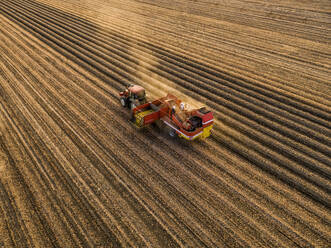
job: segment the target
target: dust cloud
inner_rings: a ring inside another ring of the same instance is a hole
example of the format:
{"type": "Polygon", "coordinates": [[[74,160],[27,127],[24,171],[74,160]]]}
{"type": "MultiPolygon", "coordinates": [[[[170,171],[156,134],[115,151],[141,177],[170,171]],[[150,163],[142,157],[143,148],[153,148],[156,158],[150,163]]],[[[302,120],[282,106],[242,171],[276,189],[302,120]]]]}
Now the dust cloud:
{"type": "Polygon", "coordinates": [[[177,85],[173,82],[157,73],[155,71],[159,70],[157,67],[159,63],[159,59],[155,55],[151,54],[139,54],[133,50],[129,50],[130,54],[138,59],[138,63],[135,69],[136,69],[135,76],[138,80],[140,85],[146,89],[147,95],[150,100],[158,98],[165,96],[169,93],[174,95],[180,99],[187,104],[189,109],[192,108],[198,108],[204,106],[205,104],[191,97],[186,95],[181,89],[181,87],[177,85]]]}

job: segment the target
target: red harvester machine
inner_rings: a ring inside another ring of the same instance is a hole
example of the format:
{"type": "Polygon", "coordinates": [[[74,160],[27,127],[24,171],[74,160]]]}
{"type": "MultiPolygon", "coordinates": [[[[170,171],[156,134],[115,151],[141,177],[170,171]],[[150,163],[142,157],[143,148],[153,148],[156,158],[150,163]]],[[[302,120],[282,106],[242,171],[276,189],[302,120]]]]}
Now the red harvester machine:
{"type": "Polygon", "coordinates": [[[133,123],[140,128],[148,125],[152,123],[155,123],[168,130],[169,135],[173,137],[177,135],[188,140],[193,140],[199,138],[205,138],[209,136],[213,125],[213,121],[214,121],[212,112],[203,107],[199,109],[188,110],[184,103],[175,96],[170,94],[166,96],[150,102],[147,102],[145,96],[145,91],[143,87],[136,85],[131,85],[124,91],[120,92],[120,99],[122,107],[129,107],[131,110],[131,115],[133,123]]]}

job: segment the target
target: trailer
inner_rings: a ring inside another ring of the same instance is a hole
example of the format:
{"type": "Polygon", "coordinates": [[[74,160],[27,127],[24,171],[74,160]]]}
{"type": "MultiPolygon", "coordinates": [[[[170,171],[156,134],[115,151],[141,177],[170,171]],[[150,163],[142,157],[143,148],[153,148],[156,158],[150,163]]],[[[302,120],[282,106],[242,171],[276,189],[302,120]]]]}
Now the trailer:
{"type": "MultiPolygon", "coordinates": [[[[197,109],[189,110],[183,102],[175,96],[171,94],[167,94],[167,96],[148,102],[142,104],[131,109],[131,119],[135,126],[139,128],[142,128],[156,122],[160,126],[166,129],[171,137],[177,136],[189,140],[193,140],[198,138],[203,139],[210,136],[214,121],[213,113],[204,107],[197,109]]],[[[119,96],[123,97],[123,92],[121,92],[119,96]]],[[[132,89],[136,89],[139,87],[132,87],[132,89]]]]}

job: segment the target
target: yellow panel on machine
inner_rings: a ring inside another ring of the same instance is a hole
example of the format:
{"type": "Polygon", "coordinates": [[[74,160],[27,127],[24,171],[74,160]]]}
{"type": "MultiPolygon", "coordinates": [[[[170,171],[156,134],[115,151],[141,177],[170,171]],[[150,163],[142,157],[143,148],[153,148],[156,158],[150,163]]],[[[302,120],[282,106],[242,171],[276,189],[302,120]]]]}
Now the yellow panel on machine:
{"type": "Polygon", "coordinates": [[[212,127],[214,126],[212,125],[209,126],[203,129],[203,132],[201,136],[199,137],[203,139],[208,137],[209,135],[210,137],[212,127]]]}
{"type": "Polygon", "coordinates": [[[149,114],[153,112],[155,112],[151,109],[146,111],[136,113],[135,116],[135,125],[138,127],[142,127],[144,124],[144,117],[149,114]]]}
{"type": "Polygon", "coordinates": [[[201,131],[201,132],[196,135],[192,137],[191,138],[185,135],[181,134],[179,134],[179,137],[181,137],[187,140],[204,139],[210,136],[212,127],[213,127],[213,125],[209,125],[211,126],[208,126],[201,131]]]}

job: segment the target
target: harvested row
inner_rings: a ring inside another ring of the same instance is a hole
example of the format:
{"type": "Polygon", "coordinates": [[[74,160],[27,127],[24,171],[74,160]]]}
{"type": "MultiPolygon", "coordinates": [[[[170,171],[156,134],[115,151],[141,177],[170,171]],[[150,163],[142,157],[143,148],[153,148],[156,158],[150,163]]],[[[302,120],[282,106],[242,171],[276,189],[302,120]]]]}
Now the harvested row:
{"type": "MultiPolygon", "coordinates": [[[[208,46],[212,48],[211,52],[215,52],[220,44],[226,44],[221,40],[223,42],[215,42],[215,39],[214,41],[209,37],[210,33],[214,33],[211,30],[204,28],[204,32],[200,34],[200,36],[195,34],[199,34],[199,28],[197,27],[198,30],[192,30],[192,31],[185,39],[186,42],[197,42],[201,44],[201,41],[205,49],[207,48],[207,44],[211,44],[208,46]],[[203,39],[197,37],[200,37],[203,36],[203,39]]],[[[161,28],[161,27],[166,25],[162,25],[162,22],[160,24],[159,22],[160,17],[156,20],[150,20],[146,17],[144,15],[144,19],[140,24],[144,27],[147,23],[149,28],[151,28],[156,32],[160,32],[161,28]]],[[[237,53],[238,49],[234,49],[232,48],[236,46],[235,45],[232,40],[231,42],[232,46],[223,47],[219,52],[225,53],[229,53],[231,49],[236,55],[237,56],[241,57],[241,55],[237,53]]],[[[126,22],[131,22],[132,26],[136,26],[138,21],[139,24],[139,18],[134,18],[136,19],[130,20],[130,15],[127,16],[122,18],[126,20],[126,22]]],[[[171,30],[170,29],[166,30],[163,28],[164,32],[162,33],[166,33],[169,37],[170,35],[175,39],[176,39],[176,35],[175,31],[171,30]]],[[[286,67],[282,66],[282,70],[284,70],[284,71],[288,69],[287,67],[292,67],[294,64],[291,63],[286,67]]],[[[256,56],[257,49],[256,51],[255,49],[255,53],[250,53],[249,55],[250,59],[256,56]]],[[[183,39],[184,35],[184,33],[188,33],[187,29],[183,29],[185,30],[182,30],[181,39],[183,39]]],[[[317,80],[317,77],[321,76],[322,72],[314,75],[314,80],[317,80]]],[[[168,27],[170,23],[172,25],[171,21],[167,20],[164,22],[168,27]]],[[[259,59],[261,61],[265,60],[265,56],[260,56],[259,59]]],[[[244,42],[242,47],[240,48],[242,52],[247,49],[243,48],[245,44],[244,42]]],[[[268,55],[272,57],[272,55],[268,50],[268,55]]],[[[223,37],[223,33],[218,35],[223,37]]],[[[118,17],[115,21],[119,19],[122,19],[118,17]]],[[[285,66],[286,63],[284,59],[284,61],[283,60],[285,66]]],[[[301,69],[301,73],[307,73],[302,71],[301,69]]],[[[127,14],[124,11],[123,15],[127,14]]],[[[272,62],[274,63],[277,61],[275,60],[272,62]]],[[[176,22],[172,24],[176,25],[176,22]]],[[[244,58],[248,60],[248,57],[244,58]]],[[[157,13],[158,8],[155,12],[157,13]]],[[[257,60],[254,62],[258,62],[257,60]]],[[[139,14],[143,15],[142,13],[139,14]]],[[[162,17],[162,12],[161,15],[162,17]]],[[[247,68],[247,63],[246,66],[247,68]]]]}
{"type": "MultiPolygon", "coordinates": [[[[220,45],[221,40],[223,44],[230,44],[231,46],[227,46],[226,50],[231,49],[232,46],[244,49],[252,48],[251,52],[252,51],[256,52],[259,50],[266,52],[271,56],[276,53],[282,57],[290,58],[301,62],[310,63],[312,66],[315,62],[319,67],[313,68],[318,70],[323,68],[324,64],[319,63],[315,60],[307,60],[300,54],[289,55],[287,50],[281,50],[277,53],[270,49],[275,48],[282,48],[278,46],[266,46],[260,43],[258,45],[255,40],[260,37],[251,36],[247,37],[248,34],[242,35],[244,34],[236,33],[237,36],[240,36],[242,41],[237,42],[232,40],[227,39],[223,36],[227,36],[227,33],[233,35],[234,31],[230,30],[222,29],[222,26],[217,26],[213,27],[210,22],[209,24],[203,27],[205,32],[203,34],[208,40],[203,42],[208,44],[210,39],[213,39],[212,45],[214,50],[216,45],[220,45]],[[256,42],[252,42],[253,39],[256,42]],[[222,32],[219,31],[221,28],[222,32]],[[263,47],[262,49],[261,44],[263,47]]],[[[175,22],[168,18],[164,18],[164,13],[163,9],[158,9],[158,13],[159,17],[157,20],[153,19],[146,19],[149,24],[149,27],[154,26],[158,28],[154,30],[160,29],[160,24],[164,24],[168,25],[171,24],[175,25],[175,22]],[[154,25],[157,21],[158,25],[154,25]]],[[[187,33],[192,26],[195,27],[192,31],[189,31],[191,41],[195,34],[202,34],[200,30],[196,28],[202,25],[201,22],[194,22],[190,19],[183,17],[182,21],[185,26],[185,30],[180,30],[187,33]]],[[[38,3],[37,7],[47,10],[49,12],[56,12],[56,10],[52,9],[48,6],[38,3]]],[[[268,40],[267,44],[270,43],[279,44],[274,40],[268,40]]],[[[319,59],[326,54],[319,53],[319,59]]],[[[168,33],[172,33],[172,30],[168,29],[168,33]]],[[[121,14],[125,15],[125,11],[122,11],[121,14]]],[[[128,15],[125,19],[130,19],[128,15]]],[[[235,55],[240,56],[239,53],[235,55]]],[[[171,16],[175,18],[175,15],[171,16]]],[[[149,18],[146,15],[145,18],[149,18]]],[[[251,54],[252,57],[255,54],[251,54]]],[[[315,76],[319,76],[316,73],[315,76]]],[[[168,12],[167,14],[172,14],[168,12]]]]}
{"type": "MultiPolygon", "coordinates": [[[[264,51],[254,45],[248,46],[246,41],[242,43],[236,43],[231,40],[227,40],[223,39],[224,31],[221,32],[217,29],[211,29],[204,27],[202,32],[195,28],[191,31],[188,31],[188,27],[194,26],[190,23],[184,25],[180,39],[184,39],[188,42],[194,43],[199,46],[203,45],[205,49],[210,49],[215,54],[214,52],[226,54],[231,56],[235,55],[245,60],[257,62],[262,64],[269,63],[272,58],[274,66],[278,60],[277,66],[284,71],[293,71],[291,72],[299,71],[316,82],[320,81],[321,84],[325,84],[328,79],[328,75],[327,72],[330,67],[321,63],[315,64],[311,61],[305,61],[302,64],[300,60],[288,60],[293,56],[284,55],[284,53],[279,56],[275,56],[275,52],[270,52],[271,47],[267,47],[264,51]],[[302,72],[302,67],[308,65],[314,69],[314,71],[311,70],[302,72]],[[238,54],[238,49],[240,49],[242,53],[238,54]],[[319,80],[320,77],[323,80],[319,80]]],[[[123,17],[116,19],[129,22],[133,25],[137,25],[137,23],[143,26],[148,22],[148,28],[152,29],[156,32],[161,32],[167,35],[176,38],[176,32],[168,28],[169,24],[176,25],[176,22],[169,21],[169,17],[162,21],[159,18],[156,20],[152,18],[145,17],[143,21],[136,20],[128,21],[131,16],[125,16],[123,12],[123,17]]],[[[242,61],[241,65],[245,65],[242,61]]],[[[185,19],[182,21],[185,23],[185,19]]],[[[162,12],[160,16],[162,17],[162,12]]]]}

